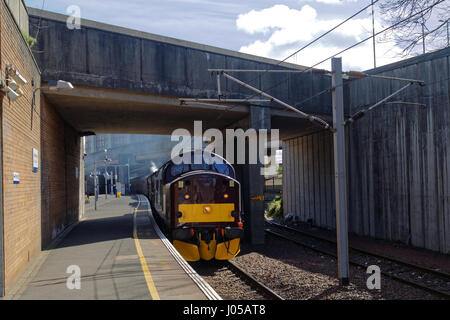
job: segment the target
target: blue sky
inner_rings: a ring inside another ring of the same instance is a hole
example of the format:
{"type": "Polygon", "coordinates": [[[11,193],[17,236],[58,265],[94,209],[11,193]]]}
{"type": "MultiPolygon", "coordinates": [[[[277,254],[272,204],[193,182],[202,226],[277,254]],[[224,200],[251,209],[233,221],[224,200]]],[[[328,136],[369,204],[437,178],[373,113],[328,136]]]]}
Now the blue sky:
{"type": "MultiPolygon", "coordinates": [[[[301,46],[368,4],[371,0],[290,0],[286,1],[250,0],[231,0],[223,1],[201,0],[163,0],[159,1],[131,0],[126,1],[118,0],[101,1],[85,0],[24,0],[28,6],[65,14],[70,5],[80,6],[82,18],[98,21],[171,37],[278,59],[284,58],[301,46]]],[[[370,12],[368,10],[313,47],[306,50],[288,61],[304,65],[310,65],[369,35],[371,28],[370,12]]],[[[371,41],[342,56],[344,67],[355,69],[367,69],[373,66],[371,41]]],[[[379,44],[377,58],[379,66],[399,59],[395,54],[399,49],[391,44],[379,44]]],[[[381,23],[377,17],[376,26],[381,29],[381,23]]],[[[329,68],[328,62],[320,67],[329,68]]]]}

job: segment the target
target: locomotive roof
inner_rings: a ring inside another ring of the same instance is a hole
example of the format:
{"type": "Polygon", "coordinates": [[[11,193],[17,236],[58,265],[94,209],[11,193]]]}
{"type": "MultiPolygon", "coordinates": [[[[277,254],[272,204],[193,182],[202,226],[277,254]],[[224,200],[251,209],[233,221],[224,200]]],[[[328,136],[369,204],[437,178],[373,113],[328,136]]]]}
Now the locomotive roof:
{"type": "Polygon", "coordinates": [[[213,172],[217,172],[225,174],[217,170],[219,165],[222,169],[224,165],[232,170],[224,175],[235,178],[235,171],[232,165],[226,159],[219,155],[211,152],[207,152],[207,154],[212,156],[215,159],[219,159],[222,163],[214,161],[210,164],[205,162],[204,156],[206,152],[202,151],[201,153],[202,164],[194,164],[194,158],[195,154],[200,154],[200,152],[196,151],[191,151],[183,154],[180,156],[182,157],[188,154],[190,155],[191,163],[189,164],[183,164],[185,163],[177,164],[173,163],[172,158],[166,162],[156,171],[152,175],[158,176],[158,177],[163,179],[166,183],[170,182],[174,180],[178,177],[187,172],[200,171],[200,170],[213,172]],[[171,174],[171,178],[166,180],[167,176],[166,172],[175,166],[190,166],[184,172],[184,170],[178,174],[171,174]],[[211,167],[205,170],[204,168],[195,169],[191,166],[198,166],[210,165],[211,167]],[[215,168],[217,171],[211,170],[215,168]]]}

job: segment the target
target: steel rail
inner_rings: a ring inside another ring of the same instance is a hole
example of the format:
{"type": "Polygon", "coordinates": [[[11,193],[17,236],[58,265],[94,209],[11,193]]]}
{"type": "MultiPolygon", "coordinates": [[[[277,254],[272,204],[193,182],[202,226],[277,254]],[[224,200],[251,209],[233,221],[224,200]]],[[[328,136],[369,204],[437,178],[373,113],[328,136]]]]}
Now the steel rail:
{"type": "MultiPolygon", "coordinates": [[[[390,273],[384,271],[380,271],[381,274],[388,277],[392,279],[423,290],[446,298],[446,299],[450,299],[450,294],[446,292],[423,285],[413,281],[408,280],[390,273]]],[[[272,230],[265,229],[265,232],[269,234],[286,240],[314,251],[331,256],[337,259],[337,255],[334,253],[327,250],[317,248],[317,247],[307,244],[299,240],[280,233],[276,232],[272,230]]],[[[350,258],[349,263],[352,265],[357,266],[363,268],[367,268],[367,265],[355,261],[350,258]]]]}
{"type": "MultiPolygon", "coordinates": [[[[361,248],[350,245],[349,248],[352,250],[365,254],[391,261],[405,266],[422,270],[450,280],[450,273],[440,271],[413,263],[403,260],[399,259],[376,252],[369,251],[361,248]]],[[[318,235],[305,231],[286,226],[270,221],[266,221],[267,224],[273,225],[282,229],[288,230],[314,238],[325,241],[335,244],[336,241],[327,237],[318,235]]]]}
{"type": "Polygon", "coordinates": [[[237,264],[229,260],[228,261],[228,267],[233,271],[238,274],[242,276],[252,284],[269,296],[275,299],[276,300],[285,300],[284,298],[279,295],[273,290],[262,283],[240,267],[236,265],[237,264]]]}

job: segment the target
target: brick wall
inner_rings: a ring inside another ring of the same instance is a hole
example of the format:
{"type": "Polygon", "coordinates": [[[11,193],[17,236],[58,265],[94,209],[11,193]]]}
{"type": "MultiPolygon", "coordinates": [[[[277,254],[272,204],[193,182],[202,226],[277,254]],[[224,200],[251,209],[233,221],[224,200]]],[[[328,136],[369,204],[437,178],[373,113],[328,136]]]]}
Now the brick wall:
{"type": "MultiPolygon", "coordinates": [[[[41,187],[41,171],[33,172],[32,163],[32,148],[37,149],[41,155],[40,137],[41,129],[38,111],[32,112],[31,105],[33,89],[31,85],[32,78],[38,85],[40,81],[40,76],[38,68],[26,43],[10,12],[2,0],[1,5],[0,33],[1,41],[1,74],[4,78],[7,63],[12,64],[29,83],[21,87],[25,94],[14,102],[0,92],[2,124],[2,154],[3,166],[2,170],[3,190],[4,264],[4,280],[6,290],[17,279],[29,262],[41,249],[41,199],[40,195],[41,187]],[[13,172],[20,173],[20,184],[13,184],[13,172]]],[[[39,106],[40,100],[38,95],[35,103],[39,106]]]]}
{"type": "Polygon", "coordinates": [[[77,221],[79,214],[80,149],[80,138],[74,129],[67,125],[47,100],[42,96],[41,110],[42,116],[41,128],[42,168],[42,244],[43,248],[49,245],[54,238],[69,225],[77,221]]]}
{"type": "MultiPolygon", "coordinates": [[[[0,92],[0,98],[2,138],[3,218],[4,262],[4,284],[6,291],[15,283],[29,263],[42,249],[47,247],[57,235],[80,218],[83,212],[80,179],[84,174],[84,169],[80,160],[81,148],[81,140],[76,131],[63,120],[44,96],[37,91],[34,112],[31,106],[33,91],[31,84],[33,78],[37,87],[41,85],[39,70],[27,45],[3,0],[0,0],[0,55],[1,73],[3,77],[7,64],[12,64],[29,83],[21,87],[25,95],[13,102],[0,92]],[[32,159],[32,148],[39,150],[39,172],[33,172],[32,159]],[[20,173],[20,184],[13,184],[13,172],[20,173]]],[[[0,297],[1,295],[2,273],[0,269],[0,297]]]]}

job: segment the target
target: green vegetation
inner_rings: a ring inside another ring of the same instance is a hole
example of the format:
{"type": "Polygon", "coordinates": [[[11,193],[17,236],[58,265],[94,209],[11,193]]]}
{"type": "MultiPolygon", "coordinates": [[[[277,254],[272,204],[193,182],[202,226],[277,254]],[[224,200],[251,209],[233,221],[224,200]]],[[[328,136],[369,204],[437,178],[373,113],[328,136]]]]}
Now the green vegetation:
{"type": "Polygon", "coordinates": [[[269,204],[267,212],[267,216],[278,220],[283,220],[283,200],[282,191],[280,191],[280,194],[275,197],[273,201],[269,204]]]}
{"type": "Polygon", "coordinates": [[[31,47],[35,44],[37,40],[26,33],[25,31],[21,30],[23,36],[30,47],[31,47]]]}

